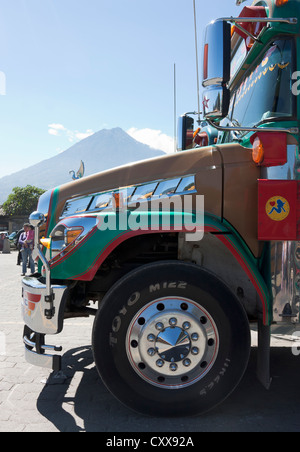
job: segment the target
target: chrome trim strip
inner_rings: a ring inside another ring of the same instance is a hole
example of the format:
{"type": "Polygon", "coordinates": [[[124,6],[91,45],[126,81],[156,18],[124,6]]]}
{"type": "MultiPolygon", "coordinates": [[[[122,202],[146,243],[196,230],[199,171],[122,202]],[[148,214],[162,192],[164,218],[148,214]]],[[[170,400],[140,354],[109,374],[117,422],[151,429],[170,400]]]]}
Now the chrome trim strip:
{"type": "MultiPolygon", "coordinates": [[[[188,194],[196,193],[196,190],[187,191],[181,192],[176,191],[181,184],[182,180],[190,178],[194,178],[194,184],[196,184],[196,174],[186,174],[180,175],[167,179],[159,179],[150,181],[146,181],[142,183],[134,185],[129,185],[124,187],[116,188],[110,190],[106,190],[102,192],[96,192],[88,196],[94,197],[106,194],[111,194],[125,190],[134,187],[134,190],[128,198],[127,201],[127,206],[130,206],[130,203],[134,203],[138,202],[149,201],[166,198],[172,196],[188,194]],[[160,183],[164,183],[170,181],[177,181],[175,180],[180,179],[175,192],[169,195],[163,195],[155,199],[155,192],[160,183]],[[137,201],[131,201],[135,194],[135,191],[140,187],[146,186],[152,184],[157,184],[152,194],[152,196],[146,199],[140,199],[137,201]]],[[[76,212],[65,214],[67,215],[62,214],[58,220],[62,220],[70,216],[78,214],[88,214],[94,212],[100,212],[104,210],[108,209],[112,207],[111,205],[101,208],[90,209],[76,213],[76,212]]],[[[67,204],[66,203],[81,199],[74,197],[67,200],[64,206],[63,213],[65,209],[67,204]]],[[[195,152],[197,149],[195,147],[195,152]]],[[[87,196],[82,197],[86,198],[87,196]]]]}
{"type": "Polygon", "coordinates": [[[296,17],[288,18],[275,18],[265,17],[267,18],[259,17],[240,17],[236,18],[232,17],[226,17],[224,18],[220,18],[215,21],[215,22],[220,21],[224,21],[236,23],[236,22],[247,23],[254,23],[252,22],[259,23],[284,23],[294,25],[298,24],[298,20],[296,17]]]}

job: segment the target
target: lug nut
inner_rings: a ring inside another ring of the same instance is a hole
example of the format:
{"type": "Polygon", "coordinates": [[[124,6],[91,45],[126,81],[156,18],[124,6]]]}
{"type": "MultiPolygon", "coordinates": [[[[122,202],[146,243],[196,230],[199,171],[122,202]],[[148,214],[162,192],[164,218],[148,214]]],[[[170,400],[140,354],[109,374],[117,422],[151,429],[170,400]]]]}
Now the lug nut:
{"type": "Polygon", "coordinates": [[[155,336],[153,334],[149,334],[147,338],[149,342],[154,342],[155,340],[155,336]]]}
{"type": "Polygon", "coordinates": [[[200,338],[199,337],[198,333],[194,333],[191,335],[191,339],[194,341],[196,341],[200,338]]]}
{"type": "Polygon", "coordinates": [[[162,359],[158,359],[156,362],[156,365],[161,368],[162,367],[164,366],[164,361],[162,359]]]}
{"type": "Polygon", "coordinates": [[[177,364],[175,363],[171,363],[169,368],[170,368],[171,371],[175,372],[178,368],[177,364]]]}
{"type": "Polygon", "coordinates": [[[162,331],[164,328],[164,327],[163,323],[159,322],[156,324],[156,328],[158,331],[162,331]]]}
{"type": "Polygon", "coordinates": [[[186,330],[190,329],[191,325],[190,322],[184,322],[183,325],[184,330],[186,330]]]}
{"type": "Polygon", "coordinates": [[[171,326],[175,327],[177,324],[177,319],[175,318],[171,318],[169,321],[170,326],[171,326]]]}
{"type": "Polygon", "coordinates": [[[199,350],[198,347],[193,347],[191,351],[192,354],[195,355],[199,354],[199,350]]]}
{"type": "Polygon", "coordinates": [[[188,367],[192,364],[191,363],[190,359],[186,359],[183,361],[183,365],[186,367],[188,367]]]}
{"type": "Polygon", "coordinates": [[[149,348],[147,354],[148,352],[148,355],[152,357],[153,356],[156,354],[156,350],[153,348],[149,348]]]}

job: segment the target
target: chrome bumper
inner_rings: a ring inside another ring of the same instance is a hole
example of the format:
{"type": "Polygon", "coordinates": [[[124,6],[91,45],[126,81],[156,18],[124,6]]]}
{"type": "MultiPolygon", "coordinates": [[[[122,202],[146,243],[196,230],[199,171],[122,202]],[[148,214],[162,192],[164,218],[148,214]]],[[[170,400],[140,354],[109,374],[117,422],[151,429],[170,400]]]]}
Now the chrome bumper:
{"type": "Polygon", "coordinates": [[[62,351],[62,347],[50,346],[44,344],[44,339],[45,335],[37,333],[31,332],[29,328],[25,325],[23,337],[23,341],[25,346],[25,358],[27,362],[33,365],[53,370],[53,371],[57,372],[61,370],[61,355],[55,355],[44,353],[47,351],[53,351],[58,352],[62,351]]]}
{"type": "Polygon", "coordinates": [[[69,292],[68,286],[62,285],[51,285],[51,295],[49,298],[47,286],[38,277],[25,277],[22,282],[22,314],[25,325],[23,337],[23,341],[25,346],[25,358],[30,364],[51,369],[55,371],[60,370],[61,364],[61,357],[57,355],[48,354],[47,351],[58,352],[62,351],[61,347],[51,346],[45,344],[45,334],[55,335],[61,332],[63,328],[64,311],[69,292]]]}

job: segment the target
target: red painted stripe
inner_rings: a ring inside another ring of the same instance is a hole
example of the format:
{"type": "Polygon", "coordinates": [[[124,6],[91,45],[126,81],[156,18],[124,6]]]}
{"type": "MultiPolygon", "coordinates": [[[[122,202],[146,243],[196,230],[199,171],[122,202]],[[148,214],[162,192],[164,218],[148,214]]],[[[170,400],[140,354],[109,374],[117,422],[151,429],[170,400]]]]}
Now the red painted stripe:
{"type": "MultiPolygon", "coordinates": [[[[142,235],[172,232],[195,232],[193,231],[189,231],[184,228],[184,226],[178,226],[174,225],[170,230],[164,230],[162,227],[157,230],[150,229],[146,230],[128,231],[120,235],[107,245],[105,249],[101,252],[93,263],[85,273],[77,275],[71,278],[74,280],[91,281],[94,277],[101,265],[117,246],[130,238],[142,235]]],[[[205,232],[211,232],[214,228],[205,228],[205,232]]]]}

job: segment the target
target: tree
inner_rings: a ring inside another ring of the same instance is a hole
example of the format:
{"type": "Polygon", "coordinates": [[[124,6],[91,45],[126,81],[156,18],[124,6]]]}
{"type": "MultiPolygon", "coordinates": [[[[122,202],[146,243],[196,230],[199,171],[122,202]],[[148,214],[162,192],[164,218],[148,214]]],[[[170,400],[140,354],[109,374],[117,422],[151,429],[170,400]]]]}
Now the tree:
{"type": "Polygon", "coordinates": [[[39,197],[46,191],[40,188],[29,185],[25,186],[27,187],[15,187],[2,207],[4,212],[6,216],[24,215],[28,215],[35,210],[36,210],[39,197]]]}

